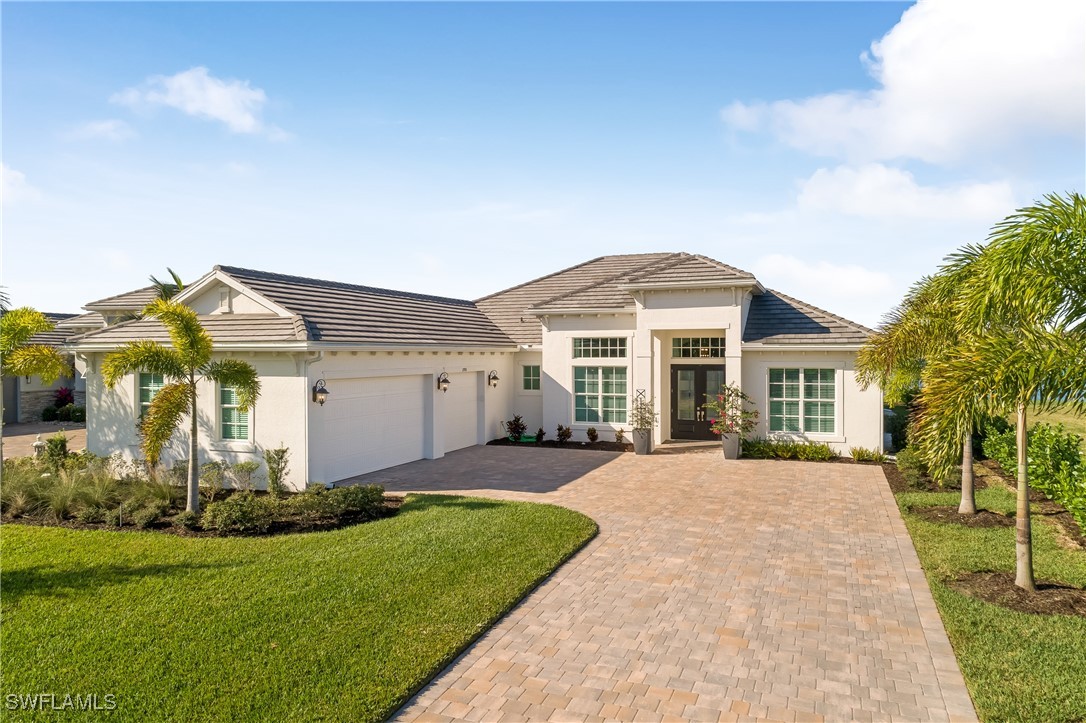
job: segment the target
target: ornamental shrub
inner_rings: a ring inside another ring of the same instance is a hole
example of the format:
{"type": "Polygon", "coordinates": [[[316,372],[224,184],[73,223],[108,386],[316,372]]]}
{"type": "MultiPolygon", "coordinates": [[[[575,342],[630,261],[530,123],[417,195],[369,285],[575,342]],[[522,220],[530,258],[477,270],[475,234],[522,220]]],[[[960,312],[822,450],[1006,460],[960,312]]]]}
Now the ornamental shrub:
{"type": "Polygon", "coordinates": [[[757,459],[793,459],[807,461],[826,461],[834,459],[839,455],[826,443],[809,441],[798,442],[789,440],[772,440],[757,438],[753,438],[748,440],[744,440],[741,447],[742,457],[757,459]]]}
{"type": "Polygon", "coordinates": [[[243,491],[232,495],[224,500],[207,505],[202,517],[202,523],[205,528],[217,530],[221,532],[262,532],[267,530],[274,518],[273,503],[265,498],[255,496],[250,492],[243,491]]]}
{"type": "Polygon", "coordinates": [[[54,396],[54,407],[58,409],[70,405],[74,405],[74,393],[72,389],[67,387],[61,387],[56,390],[54,396]]]}
{"type": "Polygon", "coordinates": [[[42,422],[50,422],[57,421],[58,417],[58,411],[56,407],[45,407],[42,411],[42,422]]]}
{"type": "Polygon", "coordinates": [[[79,406],[73,406],[70,413],[70,418],[72,422],[79,423],[86,423],[86,411],[85,407],[79,406]]]}
{"type": "Polygon", "coordinates": [[[511,441],[518,442],[525,433],[527,428],[521,415],[514,415],[512,419],[506,422],[506,430],[511,441]]]}
{"type": "Polygon", "coordinates": [[[556,437],[558,444],[563,445],[571,439],[572,435],[572,431],[570,427],[559,424],[556,431],[556,437]]]}
{"type": "Polygon", "coordinates": [[[597,431],[594,427],[590,427],[586,430],[586,434],[589,442],[594,443],[598,441],[599,436],[597,431]]]}
{"type": "Polygon", "coordinates": [[[541,443],[545,439],[546,433],[543,427],[537,429],[535,440],[536,438],[536,443],[541,443]]]}
{"type": "Polygon", "coordinates": [[[72,411],[74,408],[74,404],[68,404],[57,409],[57,421],[72,421],[72,411]]]}
{"type": "Polygon", "coordinates": [[[289,448],[282,447],[274,450],[265,450],[264,455],[268,473],[268,492],[274,498],[279,498],[284,490],[284,481],[289,469],[289,448]]]}
{"type": "Polygon", "coordinates": [[[876,450],[859,447],[851,447],[850,454],[854,461],[861,463],[881,463],[886,461],[886,455],[876,450]]]}
{"type": "Polygon", "coordinates": [[[913,448],[906,448],[897,453],[896,458],[896,465],[908,484],[913,487],[919,487],[924,477],[928,476],[928,472],[927,467],[919,453],[913,448]]]}

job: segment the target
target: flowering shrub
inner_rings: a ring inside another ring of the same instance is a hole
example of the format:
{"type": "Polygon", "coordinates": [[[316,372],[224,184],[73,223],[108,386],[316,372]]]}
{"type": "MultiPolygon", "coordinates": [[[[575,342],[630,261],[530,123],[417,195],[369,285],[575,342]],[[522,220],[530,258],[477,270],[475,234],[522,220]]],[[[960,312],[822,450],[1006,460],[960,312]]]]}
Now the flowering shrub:
{"type": "Polygon", "coordinates": [[[748,409],[744,406],[752,404],[752,400],[734,384],[723,386],[717,395],[707,395],[707,402],[703,405],[709,416],[710,428],[713,433],[722,435],[733,434],[747,435],[755,429],[759,415],[758,410],[748,409]]]}
{"type": "Polygon", "coordinates": [[[73,389],[66,387],[62,387],[55,390],[54,401],[54,407],[58,409],[74,403],[75,399],[73,389]]]}

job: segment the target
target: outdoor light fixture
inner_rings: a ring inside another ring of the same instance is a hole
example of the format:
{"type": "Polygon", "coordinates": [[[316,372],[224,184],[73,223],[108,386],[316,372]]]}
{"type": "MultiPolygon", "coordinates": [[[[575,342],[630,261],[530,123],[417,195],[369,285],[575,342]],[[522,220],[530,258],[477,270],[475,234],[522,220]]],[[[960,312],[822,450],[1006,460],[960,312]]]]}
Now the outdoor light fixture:
{"type": "Polygon", "coordinates": [[[439,389],[443,392],[447,392],[449,387],[451,383],[447,373],[443,371],[438,377],[437,381],[437,385],[439,389]]]}
{"type": "Polygon", "coordinates": [[[497,385],[500,380],[496,370],[492,370],[489,374],[487,380],[489,385],[493,387],[497,387],[497,385]]]}
{"type": "Polygon", "coordinates": [[[324,379],[319,379],[313,387],[313,401],[318,403],[319,405],[323,406],[327,398],[329,393],[325,386],[326,382],[324,379]]]}

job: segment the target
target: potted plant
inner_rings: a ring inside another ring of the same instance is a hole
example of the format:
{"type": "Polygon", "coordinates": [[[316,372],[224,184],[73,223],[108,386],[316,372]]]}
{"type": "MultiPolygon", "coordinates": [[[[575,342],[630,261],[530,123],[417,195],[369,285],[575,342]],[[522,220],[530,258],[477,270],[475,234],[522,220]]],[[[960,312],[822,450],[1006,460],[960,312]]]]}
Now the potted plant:
{"type": "Polygon", "coordinates": [[[708,412],[711,432],[721,435],[723,451],[726,459],[735,459],[739,457],[741,439],[755,429],[759,415],[757,410],[747,408],[746,405],[752,404],[752,400],[734,383],[722,387],[717,395],[707,395],[707,402],[703,406],[708,412]]]}
{"type": "Polygon", "coordinates": [[[652,447],[652,431],[658,423],[658,414],[655,410],[653,398],[647,400],[639,399],[634,402],[629,419],[633,429],[633,440],[635,453],[639,455],[650,454],[652,447]]]}

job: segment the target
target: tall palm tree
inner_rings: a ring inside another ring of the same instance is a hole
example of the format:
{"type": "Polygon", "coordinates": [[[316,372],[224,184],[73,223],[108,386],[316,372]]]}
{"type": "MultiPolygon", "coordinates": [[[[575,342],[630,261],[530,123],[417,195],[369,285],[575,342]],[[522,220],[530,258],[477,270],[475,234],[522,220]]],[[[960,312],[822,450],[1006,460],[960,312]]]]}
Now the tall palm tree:
{"type": "Polygon", "coordinates": [[[199,513],[199,453],[197,400],[198,384],[205,379],[237,390],[240,411],[249,410],[260,395],[260,384],[256,370],[246,362],[234,359],[212,360],[212,340],[191,308],[172,300],[156,299],[143,310],[144,317],[157,319],[165,326],[171,338],[172,349],[148,340],[129,342],[107,356],[103,363],[103,376],[106,386],[112,389],[128,374],[146,372],[162,375],[168,381],[154,397],[141,423],[143,454],[150,465],[157,465],[162,450],[176,431],[182,418],[187,414],[189,418],[189,454],[187,510],[199,513]]]}
{"type": "Polygon", "coordinates": [[[968,249],[950,258],[949,269],[970,265],[975,271],[966,282],[957,301],[958,322],[964,334],[962,355],[935,363],[925,371],[921,416],[917,425],[938,466],[945,468],[952,456],[948,439],[962,431],[967,421],[961,405],[965,399],[978,398],[990,413],[1016,413],[1017,475],[1016,585],[1034,591],[1027,458],[1027,406],[1043,410],[1068,400],[1080,411],[1086,410],[1086,252],[1086,200],[1076,192],[1064,197],[1050,194],[1043,203],[1019,210],[994,228],[985,247],[968,249]]]}
{"type": "MultiPolygon", "coordinates": [[[[900,404],[919,390],[926,365],[932,361],[956,355],[961,335],[956,329],[953,300],[970,269],[965,268],[954,272],[925,277],[915,284],[900,304],[887,314],[880,328],[862,347],[857,358],[858,379],[864,389],[874,383],[882,387],[886,401],[892,405],[900,404]]],[[[973,457],[972,425],[960,437],[962,460],[960,514],[976,514],[972,461],[973,457]]],[[[972,399],[967,407],[976,412],[972,399]]]]}

